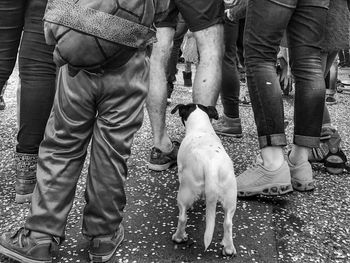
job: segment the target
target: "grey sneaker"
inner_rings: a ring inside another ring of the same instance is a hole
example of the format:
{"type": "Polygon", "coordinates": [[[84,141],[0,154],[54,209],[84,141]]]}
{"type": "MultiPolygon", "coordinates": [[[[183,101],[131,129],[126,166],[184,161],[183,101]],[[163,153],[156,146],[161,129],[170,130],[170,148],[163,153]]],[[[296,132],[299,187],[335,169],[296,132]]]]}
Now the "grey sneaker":
{"type": "Polygon", "coordinates": [[[242,197],[245,196],[252,196],[261,194],[264,195],[280,195],[288,193],[293,191],[290,172],[288,165],[285,160],[282,165],[279,169],[272,171],[265,168],[259,160],[257,160],[256,164],[249,168],[247,170],[237,177],[237,182],[238,196],[242,197]]]}
{"type": "Polygon", "coordinates": [[[124,229],[122,225],[120,225],[119,229],[112,235],[97,237],[93,238],[90,243],[89,250],[89,257],[92,263],[97,262],[106,262],[110,260],[115,254],[117,250],[124,238],[124,229]]]}
{"type": "Polygon", "coordinates": [[[307,161],[297,165],[292,164],[289,159],[289,153],[286,158],[290,169],[292,186],[296,190],[301,192],[313,190],[315,188],[314,183],[312,169],[311,164],[307,161]]]}
{"type": "Polygon", "coordinates": [[[17,261],[23,263],[52,263],[52,253],[58,250],[59,240],[52,237],[48,235],[47,236],[43,235],[43,237],[37,238],[31,236],[31,231],[24,228],[20,228],[15,234],[8,233],[4,233],[0,238],[0,254],[17,261]]]}
{"type": "Polygon", "coordinates": [[[155,147],[151,148],[151,153],[150,160],[148,164],[148,168],[151,170],[158,171],[162,171],[167,169],[171,166],[177,163],[177,154],[179,149],[180,143],[176,141],[172,141],[172,151],[168,153],[164,153],[159,149],[155,147]]]}
{"type": "Polygon", "coordinates": [[[223,115],[218,121],[213,124],[213,127],[216,133],[220,135],[233,137],[240,138],[243,136],[242,132],[241,119],[239,118],[230,118],[225,115],[223,115]]]}

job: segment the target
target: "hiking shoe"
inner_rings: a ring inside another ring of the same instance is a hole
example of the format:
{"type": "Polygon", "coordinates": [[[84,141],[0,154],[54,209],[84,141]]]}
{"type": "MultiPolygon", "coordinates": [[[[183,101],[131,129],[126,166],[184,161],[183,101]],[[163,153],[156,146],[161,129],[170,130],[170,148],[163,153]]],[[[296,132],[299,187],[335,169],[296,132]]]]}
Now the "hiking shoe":
{"type": "Polygon", "coordinates": [[[225,115],[223,115],[218,121],[213,124],[213,127],[216,133],[220,135],[228,136],[233,137],[240,138],[243,136],[242,132],[241,119],[239,118],[230,118],[225,115]]]}
{"type": "Polygon", "coordinates": [[[57,251],[58,247],[59,241],[48,235],[46,237],[34,238],[29,235],[31,231],[24,228],[20,228],[15,234],[8,233],[4,233],[0,238],[0,254],[1,254],[11,259],[18,261],[22,263],[52,263],[52,252],[57,251]]]}
{"type": "Polygon", "coordinates": [[[106,262],[110,260],[115,254],[117,250],[117,249],[123,240],[124,238],[124,229],[122,225],[120,225],[118,231],[111,235],[95,237],[91,240],[89,248],[89,257],[92,263],[93,262],[106,262]]]}
{"type": "Polygon", "coordinates": [[[282,165],[279,169],[272,171],[268,170],[263,166],[261,160],[257,160],[257,162],[236,178],[237,180],[237,184],[238,196],[242,197],[246,196],[252,196],[261,194],[264,195],[270,195],[272,196],[285,194],[294,191],[291,184],[291,180],[290,171],[288,165],[285,160],[282,165]]]}
{"type": "Polygon", "coordinates": [[[159,149],[155,147],[151,148],[151,153],[150,160],[148,164],[148,168],[151,170],[158,171],[162,171],[167,169],[172,165],[177,163],[177,156],[180,145],[181,144],[177,141],[172,141],[172,149],[169,153],[165,153],[163,152],[159,149]]]}
{"type": "Polygon", "coordinates": [[[314,183],[312,169],[311,164],[307,161],[297,165],[292,164],[289,158],[289,152],[286,158],[290,169],[291,179],[292,184],[293,188],[294,189],[301,192],[313,190],[315,188],[314,183]]]}
{"type": "Polygon", "coordinates": [[[36,184],[36,170],[38,154],[29,154],[19,153],[15,152],[15,169],[16,175],[15,173],[16,178],[15,189],[16,194],[15,201],[19,203],[31,202],[32,194],[36,184]]]}

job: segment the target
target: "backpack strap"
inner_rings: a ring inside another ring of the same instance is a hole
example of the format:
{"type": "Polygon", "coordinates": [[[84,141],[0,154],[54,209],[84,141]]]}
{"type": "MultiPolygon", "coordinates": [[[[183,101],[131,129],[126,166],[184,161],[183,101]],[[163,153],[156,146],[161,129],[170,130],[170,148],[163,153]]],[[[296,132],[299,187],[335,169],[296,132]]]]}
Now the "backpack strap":
{"type": "Polygon", "coordinates": [[[77,4],[70,0],[48,0],[46,11],[44,18],[45,21],[64,26],[79,31],[116,43],[135,48],[140,48],[148,44],[150,41],[155,39],[155,30],[146,26],[140,24],[123,18],[77,4]]]}

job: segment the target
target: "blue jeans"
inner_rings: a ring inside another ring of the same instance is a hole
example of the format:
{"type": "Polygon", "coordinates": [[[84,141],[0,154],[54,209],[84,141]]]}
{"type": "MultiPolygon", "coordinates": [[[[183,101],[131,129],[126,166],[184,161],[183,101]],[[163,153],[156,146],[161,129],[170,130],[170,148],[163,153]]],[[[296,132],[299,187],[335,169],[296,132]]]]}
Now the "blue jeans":
{"type": "Polygon", "coordinates": [[[329,0],[273,0],[249,0],[247,12],[244,38],[245,44],[245,57],[248,86],[257,127],[260,148],[271,146],[285,146],[287,142],[284,130],[284,111],[281,90],[276,71],[276,61],[278,49],[285,30],[287,31],[288,42],[289,46],[292,72],[295,78],[294,137],[293,142],[297,145],[307,147],[318,147],[323,115],[325,92],[325,84],[322,67],[321,56],[321,44],[329,0]]]}
{"type": "Polygon", "coordinates": [[[53,62],[52,55],[53,47],[46,45],[43,30],[43,25],[42,20],[46,5],[46,0],[0,0],[0,91],[12,73],[19,48],[19,73],[21,82],[20,99],[19,103],[20,107],[19,128],[17,139],[18,143],[16,147],[17,152],[33,154],[38,152],[39,145],[42,140],[47,120],[51,110],[55,92],[55,85],[56,67],[53,62]]]}

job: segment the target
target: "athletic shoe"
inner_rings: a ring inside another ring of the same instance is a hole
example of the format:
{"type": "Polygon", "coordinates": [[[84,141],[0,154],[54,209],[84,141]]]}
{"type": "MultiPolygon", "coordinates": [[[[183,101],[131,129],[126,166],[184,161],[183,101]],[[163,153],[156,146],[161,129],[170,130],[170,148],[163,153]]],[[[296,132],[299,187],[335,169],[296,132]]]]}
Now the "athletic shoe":
{"type": "Polygon", "coordinates": [[[313,190],[315,188],[314,183],[312,169],[311,164],[307,161],[297,165],[292,164],[289,158],[289,152],[286,158],[289,166],[291,175],[291,179],[292,185],[294,189],[300,191],[300,192],[313,190]]]}
{"type": "Polygon", "coordinates": [[[124,229],[122,225],[121,224],[118,230],[118,231],[111,235],[95,237],[91,240],[89,248],[89,257],[92,263],[97,262],[106,262],[110,260],[115,254],[117,250],[124,238],[124,229]]]}
{"type": "Polygon", "coordinates": [[[57,251],[58,247],[59,241],[48,235],[39,238],[35,238],[30,236],[31,231],[24,228],[20,228],[15,234],[8,233],[4,233],[0,238],[0,254],[17,261],[23,263],[52,263],[52,252],[57,251]]]}
{"type": "Polygon", "coordinates": [[[290,171],[288,165],[285,160],[282,165],[279,169],[272,171],[268,169],[262,165],[262,160],[257,160],[257,162],[240,175],[237,178],[237,182],[238,196],[244,197],[242,196],[266,195],[270,195],[272,196],[285,194],[293,191],[291,183],[291,178],[290,171]]]}
{"type": "Polygon", "coordinates": [[[177,154],[179,149],[180,143],[176,141],[172,141],[172,149],[169,153],[165,153],[163,152],[159,149],[155,147],[154,146],[151,150],[150,160],[148,164],[148,167],[150,170],[161,171],[168,169],[172,165],[177,163],[177,154]]]}

